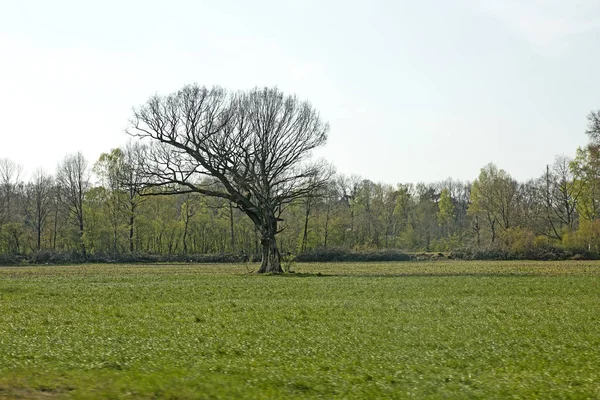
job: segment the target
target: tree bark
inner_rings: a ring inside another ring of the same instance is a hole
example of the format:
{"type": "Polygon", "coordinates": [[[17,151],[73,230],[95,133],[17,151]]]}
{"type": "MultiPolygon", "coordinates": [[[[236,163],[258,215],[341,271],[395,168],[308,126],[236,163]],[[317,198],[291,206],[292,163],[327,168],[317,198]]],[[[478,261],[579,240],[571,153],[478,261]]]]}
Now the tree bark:
{"type": "Polygon", "coordinates": [[[233,207],[231,201],[229,201],[229,212],[230,232],[231,250],[232,254],[236,252],[235,243],[234,219],[233,212],[233,207]]]}
{"type": "Polygon", "coordinates": [[[327,245],[329,232],[329,226],[330,208],[330,204],[328,200],[328,202],[326,212],[326,216],[324,230],[324,248],[327,249],[327,245]]]}
{"type": "Polygon", "coordinates": [[[79,222],[79,236],[82,255],[84,261],[87,261],[87,252],[85,244],[84,233],[84,228],[83,219],[82,216],[79,222]]]}
{"type": "Polygon", "coordinates": [[[301,245],[301,251],[304,252],[306,251],[306,245],[308,238],[308,231],[309,219],[311,208],[310,199],[309,197],[306,201],[305,215],[304,228],[303,237],[301,245]]]}
{"type": "Polygon", "coordinates": [[[280,254],[275,237],[277,230],[277,221],[272,217],[262,229],[262,237],[260,242],[262,249],[262,259],[261,266],[258,271],[258,273],[283,273],[280,261],[280,254]]]}
{"type": "Polygon", "coordinates": [[[132,253],[134,252],[134,217],[133,213],[132,213],[129,218],[129,252],[132,253]]]}

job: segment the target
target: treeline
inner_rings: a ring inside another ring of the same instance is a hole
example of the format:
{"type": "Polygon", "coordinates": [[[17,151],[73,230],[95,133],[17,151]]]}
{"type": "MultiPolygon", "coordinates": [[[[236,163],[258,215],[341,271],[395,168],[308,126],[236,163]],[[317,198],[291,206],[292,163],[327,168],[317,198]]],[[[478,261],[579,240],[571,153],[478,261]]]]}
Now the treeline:
{"type": "MultiPolygon", "coordinates": [[[[594,257],[600,254],[600,125],[598,112],[589,115],[589,146],[578,149],[575,158],[559,157],[542,171],[537,179],[519,182],[493,164],[486,165],[472,182],[462,182],[449,179],[435,183],[389,185],[354,176],[333,175],[326,187],[287,206],[282,215],[277,238],[281,255],[303,254],[305,259],[317,259],[320,253],[325,258],[341,250],[364,251],[392,249],[415,252],[452,252],[455,256],[469,258],[547,258],[594,257]]],[[[259,235],[248,217],[226,200],[189,193],[165,196],[160,194],[160,188],[141,197],[142,175],[138,168],[140,157],[144,157],[145,147],[139,144],[131,144],[104,154],[91,166],[81,154],[67,155],[53,175],[39,169],[26,181],[21,167],[6,159],[0,160],[0,256],[4,262],[22,258],[35,262],[59,262],[87,260],[139,259],[159,255],[185,260],[188,255],[208,255],[227,254],[230,260],[250,260],[260,253],[259,235]],[[92,174],[98,182],[92,183],[92,174]]],[[[212,258],[196,256],[195,260],[212,260],[212,258]]]]}

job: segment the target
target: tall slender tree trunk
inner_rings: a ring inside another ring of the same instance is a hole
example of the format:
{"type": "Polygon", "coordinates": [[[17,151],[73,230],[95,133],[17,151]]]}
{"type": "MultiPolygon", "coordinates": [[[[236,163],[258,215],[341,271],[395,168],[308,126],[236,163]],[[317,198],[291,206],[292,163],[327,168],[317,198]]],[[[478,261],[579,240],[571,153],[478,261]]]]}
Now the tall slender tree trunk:
{"type": "Polygon", "coordinates": [[[131,196],[130,199],[129,220],[128,224],[129,232],[129,253],[133,253],[135,248],[134,243],[134,230],[135,214],[136,206],[132,201],[131,196]]]}
{"type": "Polygon", "coordinates": [[[184,222],[183,242],[183,253],[186,254],[188,253],[187,239],[188,233],[189,218],[186,218],[186,219],[184,222]]]}
{"type": "Polygon", "coordinates": [[[43,226],[42,221],[43,217],[41,213],[39,211],[39,207],[38,205],[37,220],[36,224],[37,244],[37,251],[39,252],[41,249],[41,235],[43,226]]]}
{"type": "Polygon", "coordinates": [[[79,222],[79,232],[82,255],[85,262],[87,259],[87,252],[84,239],[84,228],[83,219],[82,216],[79,222]]]}
{"type": "Polygon", "coordinates": [[[236,252],[235,243],[234,219],[233,212],[233,207],[231,201],[229,203],[229,209],[230,229],[231,250],[232,254],[236,252]]]}
{"type": "Polygon", "coordinates": [[[329,230],[330,207],[330,206],[329,202],[328,202],[326,210],[326,216],[324,228],[324,249],[327,249],[328,240],[329,230]]]}
{"type": "Polygon", "coordinates": [[[492,244],[495,242],[496,236],[496,231],[495,226],[497,221],[494,218],[490,223],[492,237],[491,238],[491,242],[492,244]]]}
{"type": "Polygon", "coordinates": [[[130,216],[129,221],[129,249],[130,253],[134,253],[134,217],[133,212],[130,216]]]}
{"type": "Polygon", "coordinates": [[[310,210],[311,209],[310,204],[310,199],[307,199],[307,202],[305,210],[305,214],[304,229],[302,242],[301,244],[301,248],[302,252],[306,252],[306,245],[308,237],[308,229],[310,210]]]}
{"type": "Polygon", "coordinates": [[[41,249],[41,227],[38,227],[37,232],[37,251],[40,251],[41,249]]]}
{"type": "Polygon", "coordinates": [[[475,222],[473,226],[474,231],[476,232],[476,243],[479,248],[481,243],[480,238],[480,229],[479,220],[478,216],[475,216],[475,222]]]}
{"type": "Polygon", "coordinates": [[[56,248],[58,221],[58,216],[59,212],[58,209],[58,205],[56,205],[54,216],[53,227],[53,231],[52,246],[53,250],[57,251],[56,250],[56,248]]]}
{"type": "Polygon", "coordinates": [[[113,257],[116,258],[117,254],[117,228],[116,224],[113,228],[113,257]]]}

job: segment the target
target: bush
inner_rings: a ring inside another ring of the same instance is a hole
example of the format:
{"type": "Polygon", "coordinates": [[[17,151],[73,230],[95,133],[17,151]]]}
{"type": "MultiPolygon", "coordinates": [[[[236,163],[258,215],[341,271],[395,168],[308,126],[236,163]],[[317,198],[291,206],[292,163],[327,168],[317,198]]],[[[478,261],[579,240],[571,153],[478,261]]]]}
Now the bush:
{"type": "Polygon", "coordinates": [[[32,264],[69,264],[89,262],[90,263],[182,263],[186,262],[201,263],[241,263],[251,261],[260,261],[260,256],[240,254],[207,254],[185,255],[179,254],[163,255],[140,253],[130,253],[120,254],[116,256],[103,253],[97,253],[89,254],[85,260],[81,254],[76,252],[59,252],[49,249],[33,252],[26,256],[20,256],[8,254],[0,254],[0,265],[14,265],[22,262],[32,264]]]}
{"type": "Polygon", "coordinates": [[[0,254],[0,265],[14,265],[19,263],[20,261],[19,257],[15,255],[9,254],[0,254]]]}
{"type": "Polygon", "coordinates": [[[44,264],[49,263],[54,253],[52,250],[43,250],[39,251],[36,251],[29,255],[28,260],[28,262],[36,264],[44,264]]]}
{"type": "Polygon", "coordinates": [[[340,248],[329,248],[327,249],[317,249],[301,253],[295,257],[295,261],[300,262],[337,262],[341,261],[366,262],[397,261],[407,261],[411,260],[411,256],[403,252],[396,250],[357,251],[340,248]]]}
{"type": "MultiPolygon", "coordinates": [[[[501,248],[466,248],[455,251],[450,254],[452,258],[467,260],[531,260],[550,261],[571,259],[573,256],[573,252],[550,245],[545,246],[536,246],[527,250],[522,252],[501,248]]],[[[585,255],[586,259],[590,259],[591,254],[587,253],[585,255]]]]}
{"type": "Polygon", "coordinates": [[[519,227],[510,228],[503,232],[502,232],[500,236],[504,243],[509,253],[516,255],[521,255],[526,257],[535,252],[535,248],[534,243],[536,239],[534,234],[530,231],[519,227]]]}

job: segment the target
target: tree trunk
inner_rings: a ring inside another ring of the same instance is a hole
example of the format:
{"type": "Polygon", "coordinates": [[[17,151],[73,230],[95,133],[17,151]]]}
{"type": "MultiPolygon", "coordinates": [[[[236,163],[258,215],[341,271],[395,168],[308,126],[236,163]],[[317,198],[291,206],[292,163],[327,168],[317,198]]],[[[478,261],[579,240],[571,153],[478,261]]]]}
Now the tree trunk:
{"type": "Polygon", "coordinates": [[[262,261],[260,269],[259,268],[258,273],[283,273],[280,262],[280,255],[274,235],[271,237],[264,237],[261,239],[262,253],[262,261]]]}
{"type": "Polygon", "coordinates": [[[113,257],[116,258],[117,254],[117,226],[115,225],[113,229],[113,257]]]}
{"type": "Polygon", "coordinates": [[[280,254],[275,237],[277,230],[277,221],[273,218],[261,229],[262,231],[261,245],[262,249],[262,262],[258,273],[284,273],[280,263],[280,254]]]}
{"type": "Polygon", "coordinates": [[[54,218],[53,231],[52,246],[53,250],[57,251],[56,250],[56,246],[58,226],[58,205],[56,205],[55,213],[54,218]]]}
{"type": "Polygon", "coordinates": [[[324,248],[327,249],[327,245],[329,232],[329,223],[330,211],[330,207],[329,202],[327,208],[326,212],[326,216],[324,230],[324,248]]]}
{"type": "Polygon", "coordinates": [[[236,252],[235,243],[234,219],[233,212],[233,207],[231,201],[229,203],[229,210],[230,234],[231,248],[231,252],[234,253],[236,252]]]}
{"type": "Polygon", "coordinates": [[[37,248],[38,253],[41,249],[41,238],[42,228],[40,224],[39,225],[38,223],[37,228],[37,248]]]}
{"type": "Polygon", "coordinates": [[[475,216],[475,222],[473,226],[474,231],[476,232],[476,241],[477,247],[480,247],[481,242],[480,239],[480,228],[478,216],[475,216]]]}
{"type": "Polygon", "coordinates": [[[305,211],[305,215],[304,228],[303,237],[301,245],[301,251],[304,252],[306,251],[306,245],[308,238],[308,228],[310,212],[310,199],[307,199],[307,202],[305,211]]]}
{"type": "Polygon", "coordinates": [[[258,230],[256,226],[255,225],[254,232],[254,252],[255,256],[258,255],[259,251],[259,245],[258,234],[258,230]]]}
{"type": "Polygon", "coordinates": [[[129,252],[132,253],[134,252],[134,215],[132,211],[129,218],[129,252]]]}
{"type": "Polygon", "coordinates": [[[84,229],[83,222],[80,222],[79,229],[79,236],[82,255],[84,261],[87,261],[87,252],[85,244],[84,233],[84,229]]]}
{"type": "Polygon", "coordinates": [[[183,253],[186,254],[188,253],[187,238],[188,234],[188,230],[189,218],[186,218],[185,222],[184,223],[183,242],[183,253]]]}

